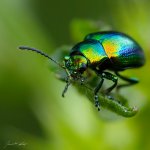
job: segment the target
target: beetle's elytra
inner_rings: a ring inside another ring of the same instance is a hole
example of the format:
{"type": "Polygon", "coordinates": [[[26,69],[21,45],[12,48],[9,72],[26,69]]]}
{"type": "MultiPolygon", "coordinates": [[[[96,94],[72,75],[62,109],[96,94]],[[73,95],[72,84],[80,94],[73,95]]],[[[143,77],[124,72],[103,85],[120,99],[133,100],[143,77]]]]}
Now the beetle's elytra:
{"type": "Polygon", "coordinates": [[[113,85],[104,91],[105,95],[109,93],[117,86],[117,89],[120,89],[121,87],[128,86],[133,84],[138,83],[138,80],[132,78],[128,78],[120,75],[119,72],[130,68],[135,68],[143,66],[145,62],[145,59],[144,54],[142,49],[137,42],[127,35],[123,33],[112,31],[108,31],[104,32],[100,32],[92,33],[87,35],[82,42],[76,44],[71,50],[69,55],[64,57],[64,65],[61,65],[54,60],[46,54],[40,51],[33,48],[32,48],[21,46],[20,49],[25,49],[35,51],[47,57],[56,63],[60,66],[66,71],[67,75],[67,84],[62,94],[63,97],[68,88],[72,80],[79,80],[84,83],[82,75],[84,71],[88,68],[94,70],[101,80],[100,81],[94,90],[94,94],[95,106],[99,108],[98,93],[104,81],[104,79],[107,79],[113,81],[113,85]],[[128,82],[128,84],[124,85],[117,85],[118,80],[118,77],[128,82]],[[115,75],[109,72],[104,71],[107,69],[108,70],[114,71],[115,75]]]}

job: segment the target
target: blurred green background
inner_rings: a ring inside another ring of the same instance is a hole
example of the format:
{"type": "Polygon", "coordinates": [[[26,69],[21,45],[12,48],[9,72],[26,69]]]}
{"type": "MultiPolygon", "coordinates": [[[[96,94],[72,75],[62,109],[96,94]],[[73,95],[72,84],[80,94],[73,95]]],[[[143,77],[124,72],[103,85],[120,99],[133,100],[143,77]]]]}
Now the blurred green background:
{"type": "Polygon", "coordinates": [[[0,3],[0,150],[92,150],[150,150],[150,66],[150,0],[94,0],[90,1],[72,0],[54,1],[42,0],[1,0],[0,3]],[[125,89],[123,94],[129,99],[131,106],[138,106],[139,112],[135,117],[129,118],[120,117],[103,109],[98,113],[91,102],[85,97],[77,92],[74,87],[70,87],[66,95],[65,99],[61,97],[61,92],[66,84],[55,78],[55,74],[49,68],[50,63],[44,58],[31,52],[20,51],[16,48],[21,45],[26,45],[38,48],[43,50],[47,53],[52,54],[58,46],[67,44],[72,45],[82,40],[85,34],[94,31],[94,27],[98,29],[105,30],[112,29],[127,33],[135,39],[144,49],[147,61],[145,67],[135,70],[129,70],[124,73],[130,76],[135,76],[140,79],[140,83],[135,86],[125,89]],[[87,23],[91,20],[91,24],[87,23]]]}

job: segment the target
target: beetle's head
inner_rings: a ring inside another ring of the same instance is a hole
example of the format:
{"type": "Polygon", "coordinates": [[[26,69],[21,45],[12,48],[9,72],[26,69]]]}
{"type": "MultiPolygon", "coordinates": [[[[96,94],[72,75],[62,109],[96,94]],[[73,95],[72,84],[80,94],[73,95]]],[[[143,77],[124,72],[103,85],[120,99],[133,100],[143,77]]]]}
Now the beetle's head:
{"type": "Polygon", "coordinates": [[[84,56],[80,55],[75,55],[71,56],[65,56],[64,60],[65,62],[65,66],[69,72],[72,78],[73,76],[74,80],[76,78],[80,78],[83,73],[87,68],[87,60],[84,56]]]}

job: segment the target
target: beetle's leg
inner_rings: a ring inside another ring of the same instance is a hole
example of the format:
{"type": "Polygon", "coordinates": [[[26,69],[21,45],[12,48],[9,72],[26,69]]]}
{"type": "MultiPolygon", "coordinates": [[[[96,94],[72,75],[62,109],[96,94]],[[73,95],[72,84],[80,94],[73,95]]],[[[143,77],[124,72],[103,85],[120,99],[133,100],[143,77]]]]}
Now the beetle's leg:
{"type": "Polygon", "coordinates": [[[114,82],[114,84],[103,92],[104,94],[108,94],[109,93],[117,86],[118,80],[117,76],[114,75],[108,72],[103,72],[102,76],[103,74],[103,78],[105,78],[114,82]]]}
{"type": "Polygon", "coordinates": [[[135,84],[139,82],[138,79],[134,78],[128,78],[121,75],[117,72],[115,72],[116,75],[123,80],[129,82],[126,84],[122,84],[117,86],[117,91],[121,90],[120,89],[120,88],[129,86],[135,84]]]}
{"type": "Polygon", "coordinates": [[[95,89],[94,92],[94,99],[95,107],[99,108],[98,109],[99,112],[100,110],[100,104],[98,98],[98,93],[100,89],[101,88],[104,81],[104,79],[102,75],[101,74],[101,79],[99,83],[95,89]]]}
{"type": "Polygon", "coordinates": [[[97,94],[99,91],[104,81],[104,78],[110,80],[114,82],[114,84],[103,92],[104,94],[108,94],[109,93],[117,86],[117,82],[118,80],[117,76],[114,75],[108,72],[103,72],[100,74],[98,75],[101,75],[101,80],[97,87],[95,88],[94,93],[95,106],[99,108],[97,109],[100,110],[100,105],[98,99],[98,94],[97,94]]]}
{"type": "MultiPolygon", "coordinates": [[[[64,97],[65,93],[66,93],[70,84],[71,84],[71,76],[70,73],[67,68],[65,67],[65,64],[64,64],[64,69],[65,69],[67,76],[67,78],[66,78],[66,85],[62,93],[62,97],[64,97]]],[[[65,63],[65,62],[64,62],[65,63]]]]}
{"type": "Polygon", "coordinates": [[[71,83],[70,78],[69,80],[69,76],[68,78],[67,76],[66,85],[62,93],[62,97],[64,97],[66,92],[67,92],[68,88],[71,83]]]}

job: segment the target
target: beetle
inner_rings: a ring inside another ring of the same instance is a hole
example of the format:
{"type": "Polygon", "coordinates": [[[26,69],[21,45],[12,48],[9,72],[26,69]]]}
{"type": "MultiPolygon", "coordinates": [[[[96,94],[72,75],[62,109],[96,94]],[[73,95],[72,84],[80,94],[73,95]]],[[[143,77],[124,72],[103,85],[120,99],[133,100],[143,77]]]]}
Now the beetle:
{"type": "Polygon", "coordinates": [[[36,49],[24,46],[20,46],[19,48],[23,50],[31,50],[41,54],[48,58],[57,64],[66,71],[67,75],[66,83],[67,83],[62,94],[63,98],[72,80],[78,80],[82,83],[84,82],[82,74],[88,69],[89,69],[93,70],[100,79],[100,81],[97,85],[93,91],[94,93],[94,99],[95,105],[100,111],[100,106],[98,98],[98,94],[100,89],[103,85],[104,79],[110,80],[114,83],[102,93],[109,94],[116,86],[118,90],[123,87],[138,83],[138,80],[134,78],[128,78],[123,76],[118,72],[123,71],[128,69],[137,68],[143,66],[145,62],[145,58],[144,53],[141,47],[140,46],[134,39],[127,35],[123,33],[114,31],[104,31],[102,32],[97,32],[89,34],[85,37],[83,41],[76,44],[71,50],[69,54],[69,55],[64,57],[64,64],[62,65],[41,51],[36,49]],[[117,85],[118,83],[118,77],[122,79],[123,80],[129,82],[126,84],[121,85],[117,85]],[[109,71],[105,71],[105,70],[109,70],[114,72],[114,74],[110,73],[109,71]]]}

